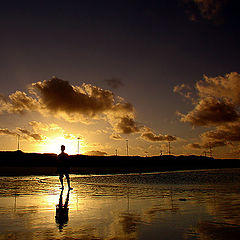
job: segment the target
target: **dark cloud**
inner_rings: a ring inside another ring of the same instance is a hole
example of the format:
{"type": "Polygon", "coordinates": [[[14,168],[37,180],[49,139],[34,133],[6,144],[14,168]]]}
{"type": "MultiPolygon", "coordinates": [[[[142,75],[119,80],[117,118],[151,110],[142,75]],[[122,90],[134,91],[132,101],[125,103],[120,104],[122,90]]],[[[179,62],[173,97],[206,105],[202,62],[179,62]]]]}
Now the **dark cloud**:
{"type": "Polygon", "coordinates": [[[88,84],[84,84],[80,87],[70,85],[68,81],[63,80],[56,78],[52,78],[52,79],[32,84],[32,91],[38,96],[40,101],[46,109],[54,113],[63,112],[70,116],[75,113],[80,114],[87,115],[85,116],[93,117],[97,114],[105,112],[110,110],[114,105],[114,97],[111,91],[101,89],[95,86],[88,84]]]}
{"type": "Polygon", "coordinates": [[[42,82],[33,83],[29,89],[29,93],[34,97],[29,96],[23,92],[17,91],[9,96],[8,97],[0,96],[0,112],[5,111],[9,113],[19,113],[37,111],[43,114],[51,114],[52,116],[61,117],[68,121],[82,121],[106,117],[104,118],[112,123],[117,124],[117,122],[121,122],[122,117],[124,122],[125,116],[131,116],[133,119],[135,110],[133,106],[122,98],[118,97],[116,99],[111,91],[102,89],[93,85],[84,83],[80,86],[73,86],[67,81],[54,77],[49,80],[45,80],[42,82]]]}
{"type": "Polygon", "coordinates": [[[211,147],[215,147],[227,145],[231,142],[235,142],[240,141],[240,74],[233,72],[222,76],[212,77],[204,76],[202,80],[196,82],[196,89],[198,98],[194,99],[193,103],[194,105],[194,109],[186,114],[179,113],[182,122],[187,122],[196,127],[201,126],[215,128],[200,135],[201,143],[189,145],[189,147],[195,148],[207,148],[211,143],[211,147]]]}
{"type": "Polygon", "coordinates": [[[81,115],[90,118],[105,116],[108,121],[120,132],[129,134],[138,131],[138,127],[136,125],[134,117],[134,108],[131,103],[125,102],[122,98],[118,97],[116,101],[113,94],[110,90],[105,90],[89,84],[82,84],[82,86],[72,86],[66,81],[57,78],[53,78],[50,80],[32,84],[32,91],[38,96],[41,103],[47,110],[53,113],[59,114],[68,120],[80,120],[81,115]]]}
{"type": "Polygon", "coordinates": [[[230,122],[239,120],[239,114],[237,111],[236,107],[232,104],[228,102],[227,103],[224,99],[220,100],[217,99],[212,97],[207,97],[202,99],[201,99],[192,111],[185,115],[184,114],[180,114],[181,118],[181,121],[190,123],[194,126],[213,126],[230,122]]]}
{"type": "Polygon", "coordinates": [[[128,116],[125,116],[121,118],[119,123],[117,124],[117,128],[115,128],[119,131],[118,132],[126,134],[135,133],[140,131],[140,127],[138,126],[137,125],[136,120],[128,116]]]}
{"type": "Polygon", "coordinates": [[[143,132],[141,135],[141,138],[147,141],[152,142],[157,142],[166,141],[170,142],[175,141],[178,139],[174,136],[168,135],[163,135],[161,134],[157,135],[152,132],[153,131],[148,130],[147,132],[143,132]]]}
{"type": "Polygon", "coordinates": [[[215,140],[217,141],[211,140],[213,141],[209,141],[200,143],[192,143],[185,146],[186,148],[191,149],[206,149],[218,147],[225,146],[228,144],[223,140],[215,140]]]}
{"type": "Polygon", "coordinates": [[[210,141],[212,140],[219,141],[232,142],[236,141],[240,141],[240,122],[236,122],[238,123],[230,124],[219,127],[215,130],[208,131],[202,134],[201,137],[210,141]]]}
{"type": "Polygon", "coordinates": [[[95,150],[84,153],[87,155],[94,156],[103,156],[107,155],[107,153],[102,151],[93,151],[95,150]]]}
{"type": "Polygon", "coordinates": [[[9,131],[11,130],[4,128],[6,129],[0,129],[0,135],[17,135],[17,133],[12,131],[9,131]]]}
{"type": "Polygon", "coordinates": [[[107,85],[109,87],[112,89],[118,89],[119,87],[123,87],[124,85],[124,84],[120,79],[116,78],[110,78],[112,79],[107,79],[103,80],[107,85]]]}
{"type": "Polygon", "coordinates": [[[201,18],[212,21],[218,24],[223,22],[224,21],[224,17],[223,12],[224,8],[229,1],[230,0],[185,0],[183,1],[187,4],[188,8],[187,12],[189,15],[190,20],[195,21],[201,18]]]}
{"type": "Polygon", "coordinates": [[[118,140],[123,140],[123,138],[121,137],[122,136],[116,133],[113,133],[110,137],[111,139],[118,140]]]}
{"type": "Polygon", "coordinates": [[[213,139],[212,141],[206,142],[203,144],[203,148],[211,148],[209,147],[213,148],[218,147],[225,146],[228,144],[223,140],[216,140],[214,141],[213,139]]]}
{"type": "MultiPolygon", "coordinates": [[[[116,97],[111,91],[102,89],[96,86],[84,83],[80,86],[73,86],[67,81],[54,77],[49,80],[45,80],[41,82],[32,83],[29,89],[30,97],[24,92],[17,91],[7,97],[0,95],[0,112],[16,113],[20,113],[36,111],[44,115],[49,115],[62,118],[67,121],[83,122],[90,121],[93,119],[103,119],[111,124],[117,135],[120,133],[128,134],[140,132],[144,126],[139,126],[135,116],[135,110],[132,104],[120,97],[116,97]]],[[[43,130],[47,131],[51,126],[34,121],[30,123],[34,131],[43,130]]],[[[18,129],[24,134],[37,140],[41,140],[41,135],[27,131],[28,130],[18,129]]],[[[114,87],[122,85],[120,80],[112,79],[107,81],[110,84],[114,87]]],[[[162,136],[163,139],[169,139],[169,141],[173,141],[170,136],[162,136]]],[[[145,136],[144,139],[151,139],[145,136]]]]}
{"type": "Polygon", "coordinates": [[[190,143],[192,144],[188,144],[186,147],[186,148],[193,149],[202,149],[203,147],[201,144],[197,143],[190,143]]]}
{"type": "Polygon", "coordinates": [[[233,72],[224,76],[210,77],[204,76],[203,80],[201,80],[196,83],[196,87],[198,98],[194,100],[195,104],[195,108],[186,115],[180,113],[181,121],[190,123],[194,126],[216,126],[216,127],[233,122],[239,121],[240,93],[240,74],[233,72]]]}
{"type": "Polygon", "coordinates": [[[43,137],[39,134],[30,132],[30,131],[25,129],[19,128],[16,129],[20,132],[22,132],[20,133],[24,135],[23,136],[29,137],[37,141],[41,141],[45,138],[43,137]]]}
{"type": "Polygon", "coordinates": [[[112,92],[108,90],[104,90],[98,87],[87,84],[83,84],[80,86],[73,86],[68,83],[70,82],[55,78],[49,80],[32,84],[31,92],[37,96],[41,104],[42,108],[53,114],[60,116],[69,121],[83,121],[82,116],[88,119],[105,117],[105,119],[121,132],[128,133],[136,132],[136,127],[133,126],[135,109],[132,104],[119,97],[115,98],[112,92]],[[128,121],[128,116],[132,117],[132,122],[128,121]]]}
{"type": "Polygon", "coordinates": [[[219,20],[219,18],[221,15],[221,13],[225,4],[226,4],[227,0],[195,0],[193,1],[197,4],[203,18],[210,20],[219,20]]]}
{"type": "Polygon", "coordinates": [[[31,138],[35,140],[40,141],[44,139],[44,137],[39,134],[32,132],[29,131],[25,129],[19,128],[17,128],[17,131],[12,131],[8,129],[0,129],[0,135],[8,135],[17,136],[17,135],[21,136],[21,137],[26,139],[31,138]]]}

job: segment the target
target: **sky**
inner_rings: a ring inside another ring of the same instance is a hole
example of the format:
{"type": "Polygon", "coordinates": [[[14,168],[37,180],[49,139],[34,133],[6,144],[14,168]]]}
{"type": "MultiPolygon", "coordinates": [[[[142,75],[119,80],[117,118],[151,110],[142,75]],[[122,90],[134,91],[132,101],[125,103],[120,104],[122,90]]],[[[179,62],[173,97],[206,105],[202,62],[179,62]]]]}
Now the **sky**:
{"type": "Polygon", "coordinates": [[[139,0],[117,1],[96,0],[80,1],[43,1],[11,1],[1,2],[0,9],[1,34],[0,43],[0,151],[13,151],[18,149],[18,138],[20,149],[25,152],[59,153],[61,144],[66,145],[66,152],[70,154],[115,155],[126,155],[128,150],[128,155],[153,156],[170,153],[176,155],[191,154],[212,156],[216,158],[239,158],[240,124],[240,74],[239,57],[240,49],[239,16],[239,1],[221,0],[181,0],[143,1],[139,0]]]}

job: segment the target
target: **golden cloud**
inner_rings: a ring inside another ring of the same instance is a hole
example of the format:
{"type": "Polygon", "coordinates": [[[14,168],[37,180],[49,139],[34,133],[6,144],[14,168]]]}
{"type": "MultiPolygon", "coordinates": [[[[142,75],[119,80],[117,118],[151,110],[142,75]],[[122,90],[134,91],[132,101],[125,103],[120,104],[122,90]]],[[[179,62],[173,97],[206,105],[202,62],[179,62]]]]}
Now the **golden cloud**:
{"type": "Polygon", "coordinates": [[[178,139],[174,136],[168,135],[163,135],[161,134],[157,135],[153,133],[151,129],[146,129],[145,132],[142,133],[140,137],[145,140],[149,142],[157,142],[166,141],[170,142],[175,141],[178,139]]]}
{"type": "Polygon", "coordinates": [[[203,79],[196,83],[196,89],[198,98],[194,99],[194,109],[186,114],[178,113],[181,118],[180,121],[190,123],[193,127],[201,126],[215,128],[200,135],[202,142],[188,145],[188,147],[198,149],[205,148],[209,143],[213,147],[221,146],[229,144],[232,141],[240,141],[240,93],[240,74],[233,72],[222,76],[212,77],[204,76],[203,79]]]}
{"type": "Polygon", "coordinates": [[[232,103],[228,102],[224,99],[219,100],[213,97],[206,97],[201,99],[200,99],[196,106],[195,107],[192,111],[185,115],[183,114],[179,114],[181,117],[181,121],[184,122],[188,122],[192,124],[194,126],[213,126],[217,125],[231,122],[236,121],[239,119],[239,114],[237,111],[236,107],[232,103]]]}
{"type": "MultiPolygon", "coordinates": [[[[32,83],[28,90],[30,95],[24,92],[17,91],[7,97],[0,95],[0,112],[15,113],[38,112],[46,116],[51,116],[61,118],[66,121],[85,122],[95,119],[103,119],[111,124],[116,134],[122,133],[125,134],[139,133],[146,127],[142,126],[136,121],[135,110],[132,104],[124,100],[123,98],[114,96],[113,92],[99,88],[99,87],[84,83],[79,86],[73,86],[67,81],[54,77],[49,80],[45,80],[41,82],[32,83]]],[[[29,123],[36,132],[41,130],[46,131],[51,128],[51,126],[35,121],[29,123]]],[[[40,141],[41,136],[22,129],[21,133],[40,141]]],[[[172,141],[176,139],[168,135],[155,137],[161,139],[172,141]]],[[[155,141],[153,137],[145,135],[144,134],[143,139],[153,141],[155,141]]]]}

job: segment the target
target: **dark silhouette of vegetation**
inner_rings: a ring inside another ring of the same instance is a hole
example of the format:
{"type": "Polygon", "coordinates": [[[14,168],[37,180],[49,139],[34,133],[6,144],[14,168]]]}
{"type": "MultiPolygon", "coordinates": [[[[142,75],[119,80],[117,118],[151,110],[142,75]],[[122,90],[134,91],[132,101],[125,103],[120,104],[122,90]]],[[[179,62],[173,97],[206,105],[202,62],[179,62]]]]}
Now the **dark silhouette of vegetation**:
{"type": "MultiPolygon", "coordinates": [[[[206,169],[229,168],[240,168],[240,159],[216,159],[208,157],[191,155],[192,156],[178,156],[168,155],[148,157],[130,156],[98,156],[76,155],[70,155],[69,157],[70,173],[79,174],[94,174],[117,173],[138,173],[149,172],[168,171],[183,170],[206,169]]],[[[57,154],[24,153],[20,151],[13,152],[0,152],[0,162],[1,166],[0,171],[0,176],[30,175],[57,175],[57,154]]]]}

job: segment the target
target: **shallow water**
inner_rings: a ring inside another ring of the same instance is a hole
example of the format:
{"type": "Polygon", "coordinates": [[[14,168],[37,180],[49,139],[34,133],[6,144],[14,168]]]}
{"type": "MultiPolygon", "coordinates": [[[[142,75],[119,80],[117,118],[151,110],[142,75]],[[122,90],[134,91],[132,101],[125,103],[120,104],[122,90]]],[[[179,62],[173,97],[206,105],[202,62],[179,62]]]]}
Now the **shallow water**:
{"type": "Polygon", "coordinates": [[[71,179],[73,190],[68,194],[67,188],[61,193],[58,177],[35,176],[25,177],[0,177],[0,239],[107,239],[208,239],[240,239],[240,169],[228,169],[224,170],[209,170],[183,171],[147,174],[110,175],[94,176],[71,175],[71,179]],[[62,205],[67,201],[68,207],[59,209],[58,205],[62,197],[62,205]]]}

